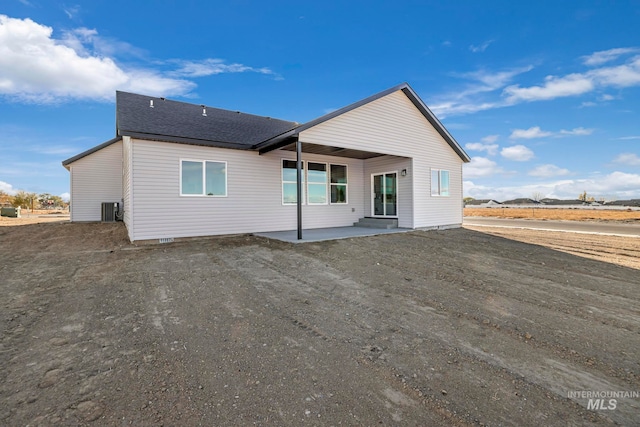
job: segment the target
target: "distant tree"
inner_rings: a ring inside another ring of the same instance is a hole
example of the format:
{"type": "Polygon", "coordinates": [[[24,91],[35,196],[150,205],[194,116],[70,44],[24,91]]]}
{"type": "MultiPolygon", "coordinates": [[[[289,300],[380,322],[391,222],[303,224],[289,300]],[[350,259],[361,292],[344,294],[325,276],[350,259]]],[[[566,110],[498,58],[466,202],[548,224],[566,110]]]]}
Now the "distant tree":
{"type": "Polygon", "coordinates": [[[53,202],[53,207],[56,208],[62,208],[66,205],[63,199],[59,196],[52,195],[50,200],[53,202]]]}
{"type": "Polygon", "coordinates": [[[13,199],[13,197],[4,191],[2,190],[0,190],[0,205],[5,205],[7,204],[12,205],[13,199]]]}
{"type": "Polygon", "coordinates": [[[51,209],[60,208],[65,206],[65,204],[61,197],[49,194],[50,193],[43,193],[38,196],[38,201],[41,208],[46,209],[51,209]]]}
{"type": "Polygon", "coordinates": [[[20,190],[16,194],[13,198],[12,205],[15,207],[21,207],[25,209],[29,209],[29,208],[33,210],[38,199],[38,195],[35,193],[30,193],[20,190]]]}
{"type": "Polygon", "coordinates": [[[540,192],[534,192],[531,198],[535,201],[539,201],[544,198],[544,195],[540,192]]]}
{"type": "Polygon", "coordinates": [[[463,201],[465,204],[474,200],[476,200],[472,197],[465,197],[464,196],[463,201]]]}
{"type": "Polygon", "coordinates": [[[580,200],[584,202],[587,202],[589,197],[586,191],[586,190],[578,196],[578,200],[580,200]]]}

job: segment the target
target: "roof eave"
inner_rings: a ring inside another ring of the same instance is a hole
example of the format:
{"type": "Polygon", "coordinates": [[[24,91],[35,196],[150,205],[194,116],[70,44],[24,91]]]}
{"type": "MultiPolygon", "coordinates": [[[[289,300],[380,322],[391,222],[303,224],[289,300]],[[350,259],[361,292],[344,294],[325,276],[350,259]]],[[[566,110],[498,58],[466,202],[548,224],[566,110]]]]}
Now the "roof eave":
{"type": "Polygon", "coordinates": [[[253,148],[251,144],[245,144],[221,141],[210,140],[206,140],[194,138],[179,137],[170,135],[152,134],[121,130],[119,133],[120,136],[127,136],[138,139],[184,144],[234,149],[243,150],[249,150],[253,148]]]}

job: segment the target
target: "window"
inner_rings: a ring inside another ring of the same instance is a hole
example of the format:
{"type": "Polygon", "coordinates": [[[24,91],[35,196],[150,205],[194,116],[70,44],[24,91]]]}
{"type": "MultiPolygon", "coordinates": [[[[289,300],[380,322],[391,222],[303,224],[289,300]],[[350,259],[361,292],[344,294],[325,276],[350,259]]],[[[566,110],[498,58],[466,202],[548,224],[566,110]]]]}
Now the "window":
{"type": "MultiPolygon", "coordinates": [[[[313,162],[308,161],[305,168],[305,161],[302,165],[302,188],[303,192],[302,201],[312,205],[325,205],[330,201],[331,204],[347,204],[347,166],[313,162]]],[[[286,205],[297,203],[297,179],[296,160],[282,160],[282,203],[286,205]]]]}
{"type": "Polygon", "coordinates": [[[227,166],[226,162],[183,160],[181,162],[181,196],[210,196],[227,197],[227,166]]]}
{"type": "MultiPolygon", "coordinates": [[[[282,204],[297,204],[297,170],[296,161],[290,160],[282,160],[282,204]]],[[[302,175],[303,191],[302,200],[305,201],[304,188],[304,161],[302,167],[302,175]]]]}
{"type": "Polygon", "coordinates": [[[327,164],[321,163],[307,162],[307,184],[308,204],[327,204],[327,164]]]}
{"type": "Polygon", "coordinates": [[[449,170],[444,170],[432,169],[431,174],[431,196],[449,196],[449,170]]]}
{"type": "Polygon", "coordinates": [[[331,189],[331,198],[330,200],[331,204],[347,204],[347,165],[336,165],[332,164],[330,167],[331,189]]]}

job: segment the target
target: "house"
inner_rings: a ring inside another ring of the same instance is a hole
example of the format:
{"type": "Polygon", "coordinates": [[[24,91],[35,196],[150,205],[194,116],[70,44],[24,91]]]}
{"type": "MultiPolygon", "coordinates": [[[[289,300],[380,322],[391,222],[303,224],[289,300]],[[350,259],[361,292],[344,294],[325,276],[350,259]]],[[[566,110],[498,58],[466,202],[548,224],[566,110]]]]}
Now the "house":
{"type": "Polygon", "coordinates": [[[527,198],[518,198],[514,199],[505,201],[502,202],[503,205],[525,205],[523,206],[532,205],[538,205],[542,204],[540,202],[533,199],[527,198]]]}
{"type": "Polygon", "coordinates": [[[549,206],[581,206],[587,203],[583,201],[578,199],[562,199],[548,198],[544,198],[539,201],[543,204],[549,206]]]}
{"type": "Polygon", "coordinates": [[[501,203],[495,200],[491,199],[474,199],[466,202],[465,205],[471,207],[486,207],[497,206],[501,205],[501,203]]]}
{"type": "Polygon", "coordinates": [[[462,165],[470,158],[406,82],[304,124],[124,92],[116,92],[116,137],[64,161],[62,165],[70,171],[71,203],[71,221],[101,221],[102,203],[118,204],[131,241],[274,231],[302,229],[349,226],[365,217],[395,219],[399,227],[410,229],[456,227],[462,224],[462,165]]]}

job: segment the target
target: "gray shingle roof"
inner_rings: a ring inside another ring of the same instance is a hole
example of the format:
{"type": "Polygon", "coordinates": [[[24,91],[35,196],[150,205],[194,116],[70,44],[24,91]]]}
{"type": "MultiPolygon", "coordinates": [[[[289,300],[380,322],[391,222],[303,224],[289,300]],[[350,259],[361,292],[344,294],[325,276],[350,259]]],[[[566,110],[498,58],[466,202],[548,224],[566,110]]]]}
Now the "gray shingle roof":
{"type": "Polygon", "coordinates": [[[296,127],[298,123],[232,111],[130,93],[117,91],[116,96],[116,125],[119,136],[133,136],[203,145],[220,146],[231,148],[250,148],[254,145],[296,127]],[[206,109],[206,117],[202,112],[206,109]]]}

